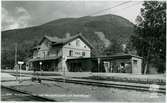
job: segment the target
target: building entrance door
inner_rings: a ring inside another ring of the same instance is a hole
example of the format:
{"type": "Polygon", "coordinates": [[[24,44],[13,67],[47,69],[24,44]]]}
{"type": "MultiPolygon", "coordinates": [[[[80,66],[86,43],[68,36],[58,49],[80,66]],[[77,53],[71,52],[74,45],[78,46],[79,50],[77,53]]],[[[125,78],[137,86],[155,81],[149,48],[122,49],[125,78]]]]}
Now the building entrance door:
{"type": "Polygon", "coordinates": [[[137,60],[133,60],[132,73],[134,74],[138,74],[138,71],[137,60]]]}
{"type": "Polygon", "coordinates": [[[105,70],[108,74],[110,71],[110,62],[106,61],[103,62],[105,70]]]}

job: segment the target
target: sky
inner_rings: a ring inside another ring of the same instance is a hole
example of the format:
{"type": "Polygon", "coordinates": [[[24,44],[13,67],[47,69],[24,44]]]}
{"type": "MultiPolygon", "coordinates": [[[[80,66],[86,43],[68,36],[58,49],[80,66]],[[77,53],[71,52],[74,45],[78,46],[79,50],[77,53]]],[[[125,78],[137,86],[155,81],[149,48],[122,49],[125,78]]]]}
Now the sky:
{"type": "Polygon", "coordinates": [[[63,18],[73,17],[75,18],[85,16],[95,16],[108,14],[112,14],[121,16],[127,19],[133,23],[135,23],[136,16],[140,14],[140,8],[142,8],[142,1],[2,1],[1,12],[1,28],[3,31],[6,30],[35,26],[43,24],[56,19],[63,18]]]}

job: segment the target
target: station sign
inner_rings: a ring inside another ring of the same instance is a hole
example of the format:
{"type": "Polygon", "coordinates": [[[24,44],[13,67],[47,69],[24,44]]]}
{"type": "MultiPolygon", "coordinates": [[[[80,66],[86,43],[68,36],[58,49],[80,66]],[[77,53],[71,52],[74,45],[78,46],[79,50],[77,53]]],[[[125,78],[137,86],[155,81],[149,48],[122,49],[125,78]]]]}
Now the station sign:
{"type": "Polygon", "coordinates": [[[25,63],[22,61],[18,61],[18,65],[19,63],[21,65],[25,63]]]}

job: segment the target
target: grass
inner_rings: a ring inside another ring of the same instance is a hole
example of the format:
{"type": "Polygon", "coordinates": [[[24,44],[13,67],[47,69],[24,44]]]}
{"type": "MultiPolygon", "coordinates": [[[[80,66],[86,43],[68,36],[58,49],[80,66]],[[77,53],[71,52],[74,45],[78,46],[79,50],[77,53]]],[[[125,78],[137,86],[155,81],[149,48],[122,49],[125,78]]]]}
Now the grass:
{"type": "Polygon", "coordinates": [[[121,77],[115,76],[91,76],[87,77],[81,77],[85,79],[100,80],[110,81],[125,82],[134,83],[149,84],[153,84],[166,85],[166,80],[161,78],[146,78],[132,77],[134,78],[130,77],[124,77],[126,76],[123,77],[119,76],[121,77]]]}
{"type": "MultiPolygon", "coordinates": [[[[165,101],[165,94],[161,94],[157,93],[158,97],[152,98],[150,98],[150,92],[146,92],[140,91],[130,90],[114,88],[110,88],[91,86],[83,85],[79,84],[67,83],[58,82],[46,81],[42,81],[42,83],[40,84],[34,83],[27,85],[14,86],[13,88],[18,88],[25,91],[39,95],[41,95],[54,99],[59,102],[66,102],[70,101],[77,102],[75,101],[81,102],[90,101],[88,102],[95,101],[99,101],[104,102],[102,101],[115,102],[161,102],[165,101]]],[[[26,84],[27,81],[23,82],[26,84]]]]}
{"type": "MultiPolygon", "coordinates": [[[[61,76],[61,74],[57,72],[52,72],[44,71],[42,72],[40,71],[35,72],[43,76],[61,76]]],[[[9,73],[15,75],[19,74],[19,70],[18,72],[13,70],[3,70],[0,72],[5,73],[9,73]]],[[[35,73],[32,71],[23,71],[22,69],[21,74],[28,74],[33,75],[35,73]]]]}

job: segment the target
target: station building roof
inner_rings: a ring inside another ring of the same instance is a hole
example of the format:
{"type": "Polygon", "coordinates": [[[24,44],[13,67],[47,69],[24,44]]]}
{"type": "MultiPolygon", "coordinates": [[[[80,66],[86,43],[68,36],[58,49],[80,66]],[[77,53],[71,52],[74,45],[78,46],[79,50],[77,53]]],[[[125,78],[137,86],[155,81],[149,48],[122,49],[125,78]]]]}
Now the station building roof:
{"type": "Polygon", "coordinates": [[[144,59],[141,57],[136,55],[128,54],[116,54],[116,55],[102,56],[90,57],[86,57],[82,58],[84,57],[72,58],[68,59],[68,61],[73,60],[83,60],[90,59],[95,60],[99,58],[102,60],[106,60],[109,59],[107,60],[112,59],[128,59],[129,57],[129,59],[133,57],[135,58],[144,59]]]}

